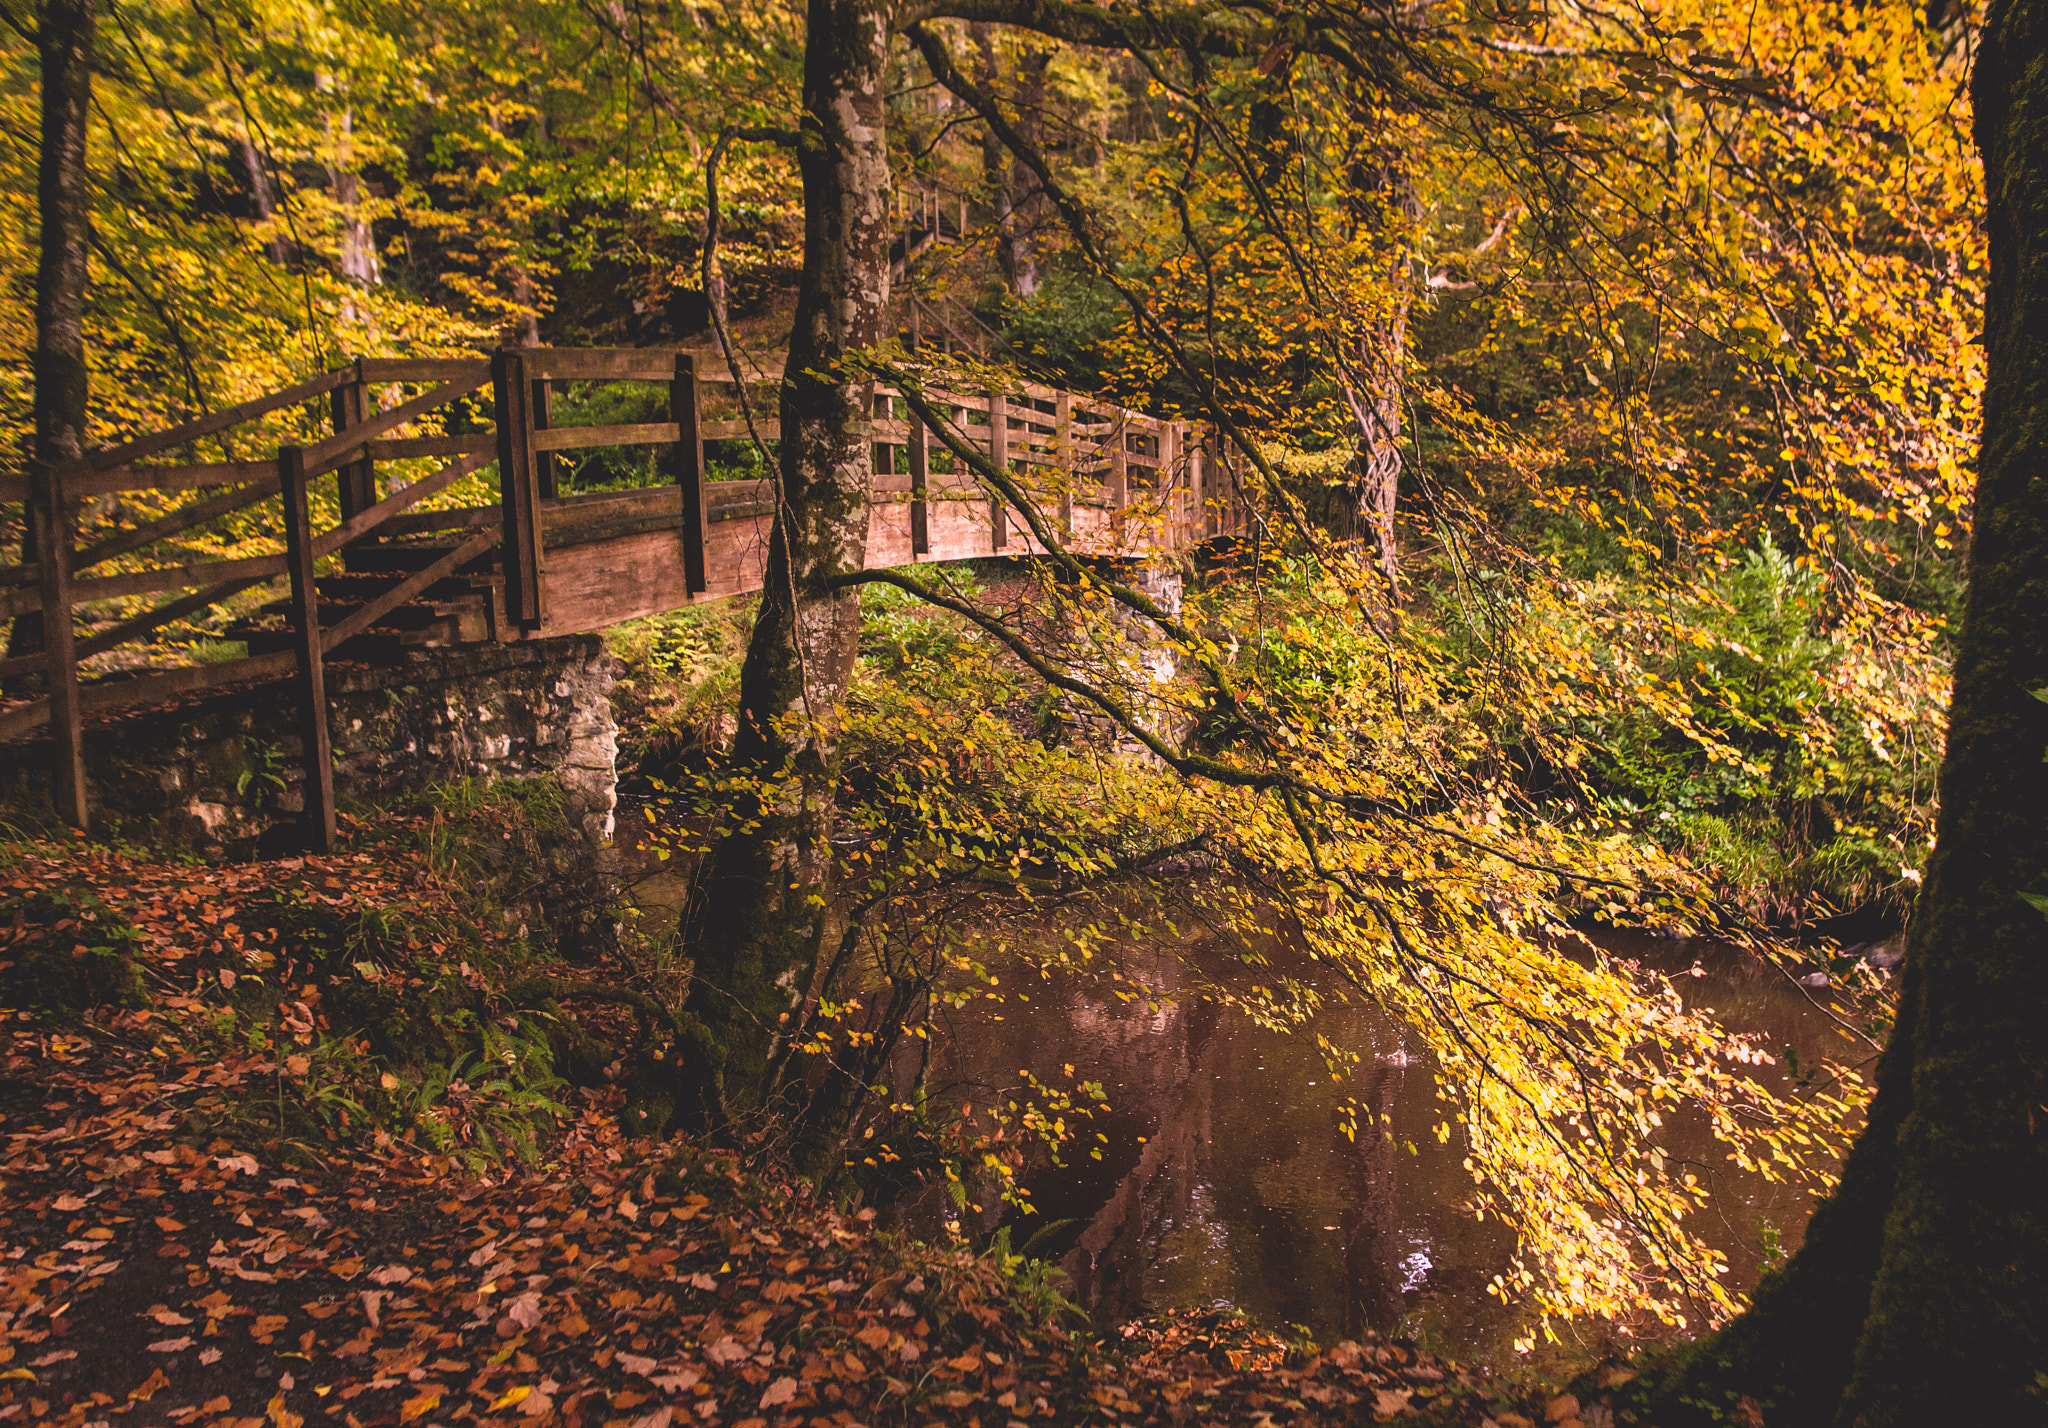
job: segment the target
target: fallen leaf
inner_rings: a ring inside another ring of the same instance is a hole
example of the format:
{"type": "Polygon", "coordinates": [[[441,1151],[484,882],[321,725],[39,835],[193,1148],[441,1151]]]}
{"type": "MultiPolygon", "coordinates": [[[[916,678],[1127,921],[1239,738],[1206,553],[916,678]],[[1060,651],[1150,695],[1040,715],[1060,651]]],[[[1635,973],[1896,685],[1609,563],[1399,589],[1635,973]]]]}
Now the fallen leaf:
{"type": "Polygon", "coordinates": [[[400,1423],[410,1423],[439,1405],[442,1397],[442,1392],[437,1389],[424,1392],[405,1402],[400,1410],[400,1423]]]}
{"type": "Polygon", "coordinates": [[[194,1341],[190,1335],[151,1342],[147,1347],[150,1352],[163,1353],[176,1353],[190,1347],[194,1341]]]}
{"type": "Polygon", "coordinates": [[[488,1411],[493,1412],[519,1405],[527,1399],[533,1391],[532,1386],[518,1386],[510,1389],[490,1404],[488,1411]]]}
{"type": "Polygon", "coordinates": [[[129,1399],[146,1401],[169,1383],[169,1379],[161,1367],[155,1369],[145,1382],[129,1394],[129,1399]]]}
{"type": "Polygon", "coordinates": [[[269,1401],[266,1412],[275,1428],[302,1428],[303,1416],[286,1409],[284,1395],[281,1391],[269,1401]]]}
{"type": "Polygon", "coordinates": [[[1376,1389],[1375,1413],[1381,1417],[1391,1417],[1406,1412],[1409,1407],[1410,1392],[1385,1389],[1376,1389]]]}
{"type": "Polygon", "coordinates": [[[759,1406],[764,1410],[789,1403],[796,1394],[798,1383],[795,1378],[784,1376],[773,1381],[761,1397],[759,1406]]]}
{"type": "Polygon", "coordinates": [[[78,1355],[76,1350],[56,1350],[41,1355],[30,1361],[32,1367],[43,1367],[54,1363],[76,1359],[78,1355]]]}

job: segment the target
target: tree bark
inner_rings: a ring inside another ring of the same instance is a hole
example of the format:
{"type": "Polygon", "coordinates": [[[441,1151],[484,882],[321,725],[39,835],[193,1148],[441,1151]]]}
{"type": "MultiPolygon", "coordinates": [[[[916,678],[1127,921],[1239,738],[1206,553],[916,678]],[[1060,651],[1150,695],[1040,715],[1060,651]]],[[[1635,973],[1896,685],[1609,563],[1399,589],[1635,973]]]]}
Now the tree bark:
{"type": "MultiPolygon", "coordinates": [[[[1036,180],[992,131],[985,131],[983,142],[983,176],[996,214],[998,264],[1011,291],[1019,297],[1032,297],[1040,287],[1039,268],[1021,218],[1036,193],[1036,180]]],[[[1050,47],[1034,47],[1022,59],[1022,90],[1016,108],[1020,130],[1034,143],[1038,142],[1046,79],[1054,52],[1050,47]]],[[[1001,67],[992,24],[976,21],[970,28],[980,56],[980,81],[993,94],[1001,67]]]]}
{"type": "MultiPolygon", "coordinates": [[[[38,180],[40,242],[36,292],[36,347],[33,364],[34,459],[53,465],[77,459],[85,451],[88,387],[83,331],[83,310],[88,271],[90,196],[86,160],[95,25],[94,0],[44,0],[38,34],[41,98],[41,135],[38,180]]],[[[43,648],[42,616],[36,611],[17,617],[9,636],[9,655],[37,652],[43,648]]],[[[23,560],[34,561],[33,521],[27,521],[23,560]]]]}
{"type": "Polygon", "coordinates": [[[1956,657],[1936,848],[1909,933],[1898,1024],[1881,1063],[1878,1095],[1834,1197],[1815,1214],[1801,1252],[1757,1293],[1753,1308],[1684,1361],[1659,1392],[1665,1405],[1727,1408],[1751,1397],[1769,1423],[1873,1428],[1938,1423],[2040,1423],[2048,1412],[2040,1389],[2048,1370],[2048,971],[2048,918],[2020,895],[2048,893],[2048,703],[2034,693],[2048,687],[2048,292],[2048,11],[2033,0],[1995,0],[1987,17],[1973,83],[1977,138],[1985,163],[1990,260],[1985,326],[1988,376],[1968,584],[1956,657]]]}
{"type": "Polygon", "coordinates": [[[742,670],[734,767],[761,784],[756,798],[733,813],[746,830],[722,839],[709,858],[692,1005],[724,1048],[720,1064],[698,1068],[705,1120],[745,1113],[759,1096],[783,1026],[804,995],[827,927],[838,710],[854,668],[860,620],[858,589],[833,590],[832,576],[863,568],[873,467],[867,379],[845,359],[881,341],[888,298],[889,180],[884,101],[889,32],[885,10],[874,0],[810,0],[799,161],[806,213],[804,264],[780,405],[779,499],[757,620],[742,670]]]}
{"type": "Polygon", "coordinates": [[[1395,523],[1400,478],[1404,465],[1402,448],[1410,300],[1410,242],[1420,212],[1409,171],[1409,157],[1393,140],[1376,140],[1373,131],[1386,122],[1372,98],[1355,94],[1352,114],[1363,135],[1349,166],[1349,199],[1352,239],[1385,244],[1388,309],[1370,324],[1353,355],[1355,377],[1345,379],[1346,394],[1357,429],[1353,520],[1356,535],[1370,533],[1377,546],[1381,570],[1391,597],[1398,588],[1399,556],[1395,523]]]}

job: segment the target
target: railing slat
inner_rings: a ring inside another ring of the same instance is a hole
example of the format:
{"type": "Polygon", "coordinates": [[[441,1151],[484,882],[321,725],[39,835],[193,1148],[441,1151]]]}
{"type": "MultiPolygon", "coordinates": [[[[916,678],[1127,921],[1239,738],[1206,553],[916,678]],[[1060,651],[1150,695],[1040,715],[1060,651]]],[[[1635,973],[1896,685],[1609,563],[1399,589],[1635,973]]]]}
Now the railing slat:
{"type": "Polygon", "coordinates": [[[664,423],[618,425],[598,427],[562,427],[534,431],[530,442],[535,453],[578,448],[638,445],[670,444],[682,439],[679,425],[672,421],[664,423]]]}
{"type": "Polygon", "coordinates": [[[333,468],[351,457],[355,450],[381,434],[469,394],[489,378],[489,364],[480,362],[467,365],[464,374],[390,410],[368,418],[359,426],[304,449],[309,480],[333,468]]]}

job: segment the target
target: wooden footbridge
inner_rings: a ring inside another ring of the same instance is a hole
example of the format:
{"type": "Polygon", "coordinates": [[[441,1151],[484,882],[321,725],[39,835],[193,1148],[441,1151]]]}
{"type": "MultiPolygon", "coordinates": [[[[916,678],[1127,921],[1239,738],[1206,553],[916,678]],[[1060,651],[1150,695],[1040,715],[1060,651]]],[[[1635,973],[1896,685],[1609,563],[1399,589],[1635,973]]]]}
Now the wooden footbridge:
{"type": "MultiPolygon", "coordinates": [[[[329,849],[335,828],[324,663],[394,659],[413,646],[562,636],[761,588],[775,503],[775,481],[708,479],[706,443],[774,441],[779,360],[749,362],[736,382],[725,364],[685,350],[507,348],[477,359],[365,359],[215,414],[23,478],[0,478],[0,498],[28,504],[39,560],[0,569],[0,616],[43,612],[44,652],[0,660],[0,679],[42,670],[48,694],[0,709],[0,745],[47,727],[59,813],[80,828],[88,816],[81,730],[86,718],[232,683],[292,675],[305,752],[308,841],[329,849]],[[229,632],[249,645],[243,658],[92,677],[95,657],[147,645],[167,627],[265,585],[283,596],[229,632]],[[567,383],[652,382],[666,387],[666,422],[600,427],[555,425],[555,396],[567,383]],[[564,490],[565,453],[610,447],[653,448],[658,485],[577,493],[564,490]],[[225,519],[272,514],[272,553],[195,558],[188,543],[225,519]],[[82,502],[151,492],[152,517],[128,526],[114,521],[81,546],[75,517],[82,502]],[[236,429],[261,459],[152,465],[211,440],[232,456],[236,429]],[[449,503],[494,466],[497,500],[480,506],[449,503]],[[748,390],[759,418],[741,419],[748,390]]],[[[1056,389],[1015,382],[987,391],[943,390],[935,376],[926,397],[953,417],[953,433],[1016,474],[1046,522],[1078,553],[1113,558],[1177,552],[1237,529],[1245,512],[1221,466],[1206,459],[1197,430],[1056,389]]],[[[1026,526],[973,479],[885,386],[872,392],[876,471],[866,555],[869,569],[1039,551],[1026,526]]]]}

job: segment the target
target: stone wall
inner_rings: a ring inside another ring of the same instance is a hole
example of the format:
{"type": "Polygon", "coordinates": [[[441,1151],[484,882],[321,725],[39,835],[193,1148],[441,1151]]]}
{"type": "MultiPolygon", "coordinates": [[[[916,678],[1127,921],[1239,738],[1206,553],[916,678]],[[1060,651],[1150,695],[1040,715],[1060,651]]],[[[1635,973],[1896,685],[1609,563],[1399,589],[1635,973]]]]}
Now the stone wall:
{"type": "MultiPolygon", "coordinates": [[[[459,779],[551,776],[560,783],[569,820],[593,851],[610,839],[616,796],[616,729],[611,712],[612,663],[598,635],[415,651],[395,666],[332,664],[326,669],[337,798],[341,805],[379,803],[459,779]]],[[[289,679],[216,691],[166,707],[129,711],[87,725],[85,761],[94,826],[229,859],[282,854],[297,845],[304,777],[289,679]]],[[[26,739],[0,750],[7,783],[30,797],[42,796],[44,744],[26,739]]]]}
{"type": "MultiPolygon", "coordinates": [[[[1085,612],[1068,609],[1060,640],[1079,674],[1119,694],[1147,728],[1173,745],[1182,741],[1189,722],[1177,688],[1180,672],[1176,648],[1148,618],[1104,599],[1085,612]]],[[[1150,599],[1173,619],[1182,614],[1184,590],[1181,568],[1161,557],[1146,561],[1117,561],[1104,573],[1150,599]]],[[[1155,758],[1143,744],[1088,701],[1066,694],[1059,701],[1076,738],[1124,757],[1150,762],[1155,758]]]]}

